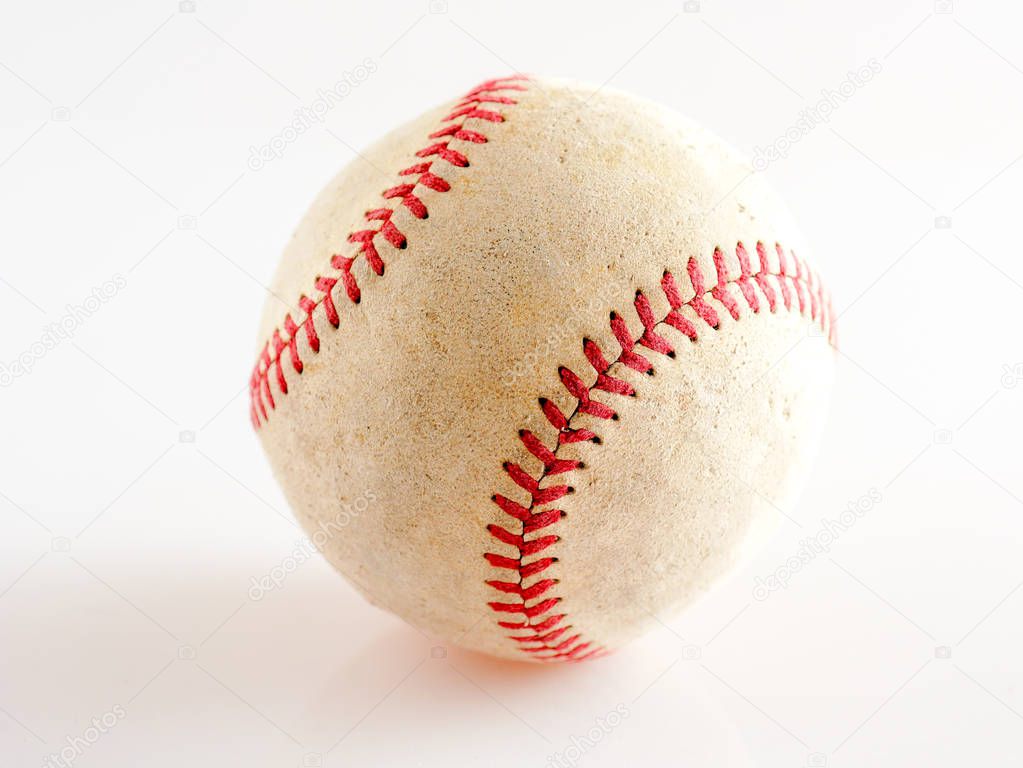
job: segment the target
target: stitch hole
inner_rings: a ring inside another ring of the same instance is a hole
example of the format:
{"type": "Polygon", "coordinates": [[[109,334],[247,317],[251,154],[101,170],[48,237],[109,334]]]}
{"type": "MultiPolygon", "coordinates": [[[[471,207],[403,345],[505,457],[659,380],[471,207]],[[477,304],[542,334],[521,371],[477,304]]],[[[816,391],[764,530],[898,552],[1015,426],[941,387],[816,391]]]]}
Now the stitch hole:
{"type": "Polygon", "coordinates": [[[589,441],[596,445],[601,445],[602,441],[600,437],[599,436],[595,436],[590,439],[591,440],[589,441]]]}
{"type": "Polygon", "coordinates": [[[618,421],[620,418],[617,412],[611,415],[611,420],[616,421],[618,421]]]}
{"type": "Polygon", "coordinates": [[[586,469],[586,464],[581,461],[577,463],[576,468],[579,469],[586,469]]]}
{"type": "Polygon", "coordinates": [[[677,356],[675,350],[670,350],[670,351],[666,353],[667,357],[671,359],[675,359],[677,356]]]}

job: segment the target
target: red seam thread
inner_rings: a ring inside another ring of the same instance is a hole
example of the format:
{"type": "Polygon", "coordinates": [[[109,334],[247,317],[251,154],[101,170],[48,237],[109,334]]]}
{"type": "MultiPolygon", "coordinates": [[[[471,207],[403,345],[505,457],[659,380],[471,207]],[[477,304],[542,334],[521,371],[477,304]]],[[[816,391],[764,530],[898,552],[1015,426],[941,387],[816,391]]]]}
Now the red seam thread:
{"type": "Polygon", "coordinates": [[[393,212],[401,205],[417,219],[428,219],[427,207],[417,192],[421,187],[442,193],[450,191],[450,183],[437,171],[438,160],[456,167],[468,167],[468,157],[450,145],[453,140],[479,144],[489,141],[483,133],[466,127],[466,121],[471,120],[499,123],[504,121],[504,114],[483,105],[514,105],[518,101],[507,92],[524,91],[529,78],[517,75],[485,81],[468,92],[441,121],[447,124],[427,136],[432,143],[415,153],[420,161],[398,172],[398,176],[413,179],[383,190],[382,197],[394,206],[371,209],[363,215],[369,227],[349,233],[346,242],[358,246],[353,255],[334,254],[329,264],[336,274],[332,276],[316,276],[312,292],[317,298],[302,294],[297,302],[303,317],[297,322],[289,312],[264,345],[250,376],[250,417],[256,429],[266,422],[276,403],[270,382],[273,377],[281,396],[288,393],[287,366],[300,375],[304,367],[298,348],[298,334],[303,333],[312,352],[319,353],[320,341],[314,322],[314,311],[322,306],[327,320],[335,329],[341,326],[334,291],[339,282],[343,295],[352,303],[359,304],[362,291],[351,269],[356,259],[362,257],[375,275],[384,276],[386,266],[377,247],[380,237],[395,249],[407,248],[406,235],[393,223],[393,212]]]}
{"type": "Polygon", "coordinates": [[[754,313],[796,310],[816,323],[831,343],[835,344],[835,318],[830,299],[818,277],[797,257],[776,244],[778,267],[772,271],[764,244],[757,242],[758,269],[755,273],[744,243],[738,242],[735,251],[741,273],[732,278],[723,252],[717,247],[713,254],[717,283],[709,289],[697,259],[691,257],[686,268],[695,295],[685,302],[673,274],[665,269],[660,286],[670,308],[666,315],[657,320],[645,294],[637,290],[633,303],[643,331],[636,338],[621,315],[610,313],[610,328],[621,350],[612,362],[594,341],[583,338],[583,351],[597,378],[588,386],[579,375],[562,365],[558,372],[562,384],[577,403],[568,416],[546,397],[538,400],[544,416],[558,434],[552,449],[529,430],[520,430],[519,437],[527,451],[543,466],[536,478],[518,465],[507,461],[502,467],[514,483],[529,495],[528,506],[497,493],[491,500],[514,521],[509,529],[493,523],[486,528],[493,538],[515,550],[515,556],[489,552],[483,555],[493,568],[512,573],[485,583],[503,596],[487,605],[500,616],[518,616],[518,620],[499,620],[497,626],[516,632],[508,636],[520,650],[541,661],[580,661],[604,655],[607,651],[573,629],[556,593],[557,579],[546,577],[527,584],[527,580],[545,572],[558,560],[548,552],[561,538],[547,530],[566,514],[555,506],[541,510],[574,490],[562,482],[542,488],[545,479],[583,468],[582,462],[558,457],[561,446],[582,441],[601,442],[593,431],[572,426],[579,413],[607,420],[619,419],[613,407],[592,398],[597,391],[620,396],[635,396],[634,386],[609,372],[616,365],[651,374],[654,366],[644,350],[675,358],[675,349],[661,331],[672,327],[694,344],[699,338],[698,325],[681,311],[687,307],[710,329],[716,330],[721,322],[715,301],[736,321],[741,318],[740,300],[754,313]]]}
{"type": "MultiPolygon", "coordinates": [[[[696,324],[679,312],[688,305],[700,320],[715,330],[719,324],[718,314],[708,299],[717,300],[735,320],[740,318],[737,301],[727,288],[735,284],[754,313],[760,311],[760,299],[752,286],[759,288],[771,313],[783,307],[806,315],[806,307],[834,344],[834,311],[819,279],[793,254],[791,266],[780,244],[775,246],[780,268],[771,273],[763,243],[756,244],[760,270],[754,272],[742,243],[736,249],[741,275],[730,280],[721,250],[714,251],[717,285],[708,292],[700,266],[691,258],[687,270],[696,295],[684,303],[673,276],[666,270],[661,286],[671,308],[666,316],[656,321],[646,297],[638,291],[633,305],[645,331],[635,340],[623,318],[612,312],[609,324],[622,352],[610,363],[592,340],[584,339],[584,353],[598,375],[591,387],[567,367],[558,369],[562,383],[578,403],[568,417],[551,401],[540,397],[540,405],[546,419],[558,432],[557,444],[550,450],[530,431],[519,431],[525,448],[544,465],[537,479],[516,464],[506,463],[503,467],[514,482],[531,495],[528,508],[495,493],[494,502],[518,523],[518,532],[494,524],[487,527],[493,537],[517,550],[517,558],[488,552],[483,555],[493,568],[515,571],[514,580],[492,579],[485,583],[503,595],[512,595],[512,602],[489,602],[495,613],[520,615],[522,620],[498,621],[499,627],[528,633],[508,636],[524,651],[543,661],[582,661],[607,653],[577,632],[566,637],[573,625],[565,623],[567,613],[553,613],[563,598],[549,594],[559,580],[545,577],[525,586],[525,580],[544,572],[559,559],[548,554],[524,563],[524,558],[543,553],[561,539],[550,533],[526,538],[557,523],[565,514],[558,508],[535,511],[574,491],[565,483],[541,489],[544,479],[583,468],[582,462],[557,458],[561,445],[582,441],[601,442],[594,432],[571,426],[579,412],[617,421],[613,408],[590,397],[596,391],[629,396],[636,394],[632,385],[607,373],[616,363],[649,374],[653,363],[635,350],[637,346],[674,357],[674,349],[658,331],[661,325],[673,327],[694,342],[699,338],[696,324]]],[[[464,125],[468,119],[502,123],[504,116],[498,111],[480,108],[484,104],[515,105],[517,100],[497,92],[525,90],[527,78],[519,75],[485,81],[466,94],[441,121],[448,123],[427,137],[435,141],[415,154],[424,161],[401,170],[397,175],[416,179],[384,190],[382,198],[395,201],[393,208],[382,207],[365,212],[368,228],[349,233],[346,242],[360,246],[352,256],[332,255],[330,265],[336,276],[317,276],[314,281],[315,300],[304,294],[298,300],[303,319],[296,323],[289,312],[262,348],[250,378],[251,419],[257,429],[277,406],[270,382],[272,374],[281,396],[288,392],[284,352],[294,372],[301,374],[304,367],[296,341],[303,332],[311,350],[317,354],[321,345],[312,314],[319,306],[333,328],[341,326],[333,292],[339,283],[347,300],[358,305],[362,291],[350,269],[360,255],[375,274],[383,277],[386,266],[376,246],[379,235],[396,250],[407,247],[407,238],[394,224],[391,217],[399,204],[417,218],[428,219],[428,210],[416,191],[419,186],[444,193],[451,185],[432,170],[437,158],[459,168],[470,165],[467,156],[449,146],[451,140],[485,144],[487,136],[464,125]]]]}

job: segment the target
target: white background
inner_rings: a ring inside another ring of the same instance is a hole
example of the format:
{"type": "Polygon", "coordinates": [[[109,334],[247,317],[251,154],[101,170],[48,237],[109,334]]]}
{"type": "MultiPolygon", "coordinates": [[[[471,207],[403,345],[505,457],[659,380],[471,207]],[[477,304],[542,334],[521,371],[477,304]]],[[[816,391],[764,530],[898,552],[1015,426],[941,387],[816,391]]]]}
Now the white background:
{"type": "Polygon", "coordinates": [[[29,354],[33,369],[0,387],[0,764],[36,767],[78,738],[67,766],[546,765],[663,765],[709,766],[1018,765],[1023,761],[1023,565],[1018,433],[1023,407],[1019,209],[1023,179],[1023,61],[1016,4],[907,2],[705,2],[697,13],[678,3],[450,3],[433,14],[424,2],[199,2],[194,12],[180,12],[176,2],[11,3],[0,26],[0,325],[0,364],[29,354]],[[250,582],[285,562],[301,538],[248,423],[246,386],[259,312],[279,252],[316,190],[382,132],[486,78],[518,70],[604,82],[666,103],[709,126],[748,155],[768,146],[872,59],[881,69],[765,170],[799,219],[837,300],[841,348],[835,403],[816,473],[767,551],[699,604],[611,658],[587,665],[540,669],[447,649],[364,602],[319,557],[304,563],[262,600],[249,599],[250,582]],[[377,70],[312,129],[257,171],[248,166],[250,148],[271,142],[302,108],[368,58],[377,70]],[[881,500],[764,601],[753,590],[852,503],[875,492],[881,500]],[[32,353],[45,328],[118,275],[124,284],[53,349],[32,353]],[[113,727],[89,730],[105,714],[113,727]]]}

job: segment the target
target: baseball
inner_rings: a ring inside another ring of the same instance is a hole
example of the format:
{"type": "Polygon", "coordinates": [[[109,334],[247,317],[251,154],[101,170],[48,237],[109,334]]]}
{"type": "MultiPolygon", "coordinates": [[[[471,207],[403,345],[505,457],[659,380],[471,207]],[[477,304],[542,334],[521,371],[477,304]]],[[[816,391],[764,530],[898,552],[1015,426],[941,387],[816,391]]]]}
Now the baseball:
{"type": "Polygon", "coordinates": [[[262,317],[258,358],[250,379],[251,418],[294,513],[318,549],[368,600],[448,642],[500,657],[533,661],[579,661],[601,656],[676,614],[729,572],[779,521],[806,479],[826,414],[833,370],[835,330],[830,298],[782,204],[753,170],[713,135],[671,111],[619,92],[562,81],[514,76],[492,80],[390,132],[322,190],[287,246],[273,283],[273,295],[262,317]]]}

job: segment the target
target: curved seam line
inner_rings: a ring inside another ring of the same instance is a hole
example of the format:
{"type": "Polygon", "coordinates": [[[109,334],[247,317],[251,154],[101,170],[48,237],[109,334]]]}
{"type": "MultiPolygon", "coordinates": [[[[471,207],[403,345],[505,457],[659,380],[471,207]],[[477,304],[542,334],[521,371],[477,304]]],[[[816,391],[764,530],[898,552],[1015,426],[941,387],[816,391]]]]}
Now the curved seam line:
{"type": "Polygon", "coordinates": [[[362,290],[351,270],[356,258],[362,256],[378,276],[383,276],[385,266],[377,251],[375,240],[380,235],[397,250],[407,247],[406,236],[392,223],[392,215],[402,204],[418,219],[428,218],[427,208],[415,193],[421,186],[441,193],[450,190],[450,183],[430,170],[435,157],[457,167],[469,167],[468,157],[450,147],[450,141],[457,140],[473,143],[486,143],[490,140],[482,132],[466,127],[469,120],[498,123],[505,121],[504,113],[488,109],[481,109],[481,105],[515,105],[518,101],[501,93],[507,91],[525,91],[529,78],[520,74],[487,80],[466,93],[440,121],[441,126],[427,137],[436,142],[414,153],[423,161],[398,172],[398,176],[416,176],[415,181],[390,188],[381,193],[386,200],[398,200],[392,206],[369,210],[363,216],[368,223],[381,222],[374,228],[352,231],[347,238],[347,242],[361,244],[353,256],[332,255],[329,265],[333,272],[331,277],[316,275],[313,288],[322,295],[315,300],[302,293],[298,303],[303,313],[300,324],[295,322],[290,312],[274,329],[264,345],[250,376],[250,417],[255,429],[268,421],[269,413],[277,408],[271,385],[271,371],[276,370],[276,382],[279,395],[288,394],[288,383],[282,360],[284,352],[288,351],[293,370],[300,375],[305,367],[298,351],[298,333],[303,330],[312,353],[319,353],[320,339],[315,327],[314,311],[323,306],[329,322],[336,330],[341,324],[335,304],[335,289],[343,290],[352,304],[359,304],[362,290]]]}
{"type": "Polygon", "coordinates": [[[574,627],[564,623],[568,613],[550,614],[563,602],[561,597],[544,596],[559,582],[555,579],[541,579],[526,587],[525,580],[545,571],[558,559],[547,556],[524,565],[523,556],[540,552],[560,541],[560,536],[546,534],[527,541],[526,535],[557,523],[565,513],[556,509],[533,511],[572,492],[571,485],[540,489],[540,484],[550,476],[582,468],[582,462],[557,458],[561,446],[574,442],[600,442],[592,431],[572,428],[572,421],[582,412],[604,419],[618,419],[610,407],[589,397],[595,391],[634,396],[636,390],[624,380],[608,374],[617,365],[652,374],[652,363],[633,349],[638,346],[673,357],[675,348],[655,331],[665,326],[673,327],[695,344],[699,338],[694,322],[682,316],[680,309],[688,307],[713,331],[719,327],[720,319],[710,300],[716,300],[737,322],[741,317],[736,299],[727,289],[737,285],[751,311],[761,313],[761,296],[772,314],[776,314],[780,303],[790,313],[795,302],[799,316],[809,316],[827,335],[829,343],[836,345],[835,316],[831,301],[817,274],[793,253],[794,274],[790,271],[784,249],[777,243],[778,271],[772,271],[762,242],[756,244],[761,268],[754,273],[742,241],[735,247],[741,275],[731,278],[720,247],[713,252],[718,284],[706,290],[702,270],[694,257],[686,265],[695,295],[683,302],[672,272],[665,270],[660,283],[671,310],[657,321],[643,292],[636,291],[635,308],[645,330],[635,339],[619,315],[611,312],[611,328],[623,352],[609,364],[596,343],[584,338],[584,352],[597,373],[597,380],[587,388],[575,374],[563,367],[558,370],[563,384],[577,404],[567,418],[552,402],[540,397],[540,405],[549,423],[558,430],[558,442],[550,450],[529,432],[520,429],[520,438],[528,451],[544,464],[536,479],[506,461],[504,468],[514,482],[532,495],[528,508],[497,494],[491,498],[505,513],[521,522],[519,535],[492,524],[486,527],[492,537],[519,550],[517,559],[490,552],[483,554],[494,568],[517,569],[517,582],[488,580],[486,584],[503,593],[518,595],[517,603],[487,602],[494,612],[522,614],[523,622],[497,622],[503,628],[532,633],[508,636],[523,651],[542,661],[582,661],[606,654],[608,650],[585,639],[580,631],[564,640],[560,638],[574,627]],[[766,281],[773,276],[781,298],[766,281]],[[536,604],[527,605],[534,598],[541,598],[536,604]]]}

